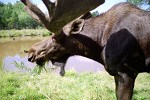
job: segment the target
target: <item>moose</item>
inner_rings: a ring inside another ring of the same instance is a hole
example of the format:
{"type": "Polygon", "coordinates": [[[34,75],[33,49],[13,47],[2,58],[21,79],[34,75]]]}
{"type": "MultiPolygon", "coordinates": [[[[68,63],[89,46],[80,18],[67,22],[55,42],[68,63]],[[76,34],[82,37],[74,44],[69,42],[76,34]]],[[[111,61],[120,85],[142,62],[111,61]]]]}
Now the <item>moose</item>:
{"type": "Polygon", "coordinates": [[[26,6],[26,10],[32,17],[38,21],[43,23],[48,30],[55,34],[51,37],[35,44],[29,49],[28,56],[28,60],[32,62],[36,62],[37,64],[42,65],[47,61],[51,60],[53,64],[59,64],[63,67],[61,67],[60,75],[65,75],[64,66],[68,58],[73,55],[79,55],[87,57],[92,59],[104,65],[105,69],[110,75],[114,76],[116,88],[116,92],[117,100],[131,100],[132,98],[135,80],[139,73],[146,72],[150,73],[150,27],[149,29],[150,23],[150,12],[144,11],[132,4],[126,3],[120,3],[114,6],[106,12],[96,17],[92,17],[89,11],[96,7],[105,2],[102,0],[84,0],[80,1],[76,0],[59,0],[53,3],[48,0],[42,0],[48,10],[49,14],[49,18],[36,6],[28,0],[21,0],[26,6]],[[86,3],[91,3],[91,4],[87,6],[86,3]],[[68,6],[70,2],[71,6],[68,6]]]}

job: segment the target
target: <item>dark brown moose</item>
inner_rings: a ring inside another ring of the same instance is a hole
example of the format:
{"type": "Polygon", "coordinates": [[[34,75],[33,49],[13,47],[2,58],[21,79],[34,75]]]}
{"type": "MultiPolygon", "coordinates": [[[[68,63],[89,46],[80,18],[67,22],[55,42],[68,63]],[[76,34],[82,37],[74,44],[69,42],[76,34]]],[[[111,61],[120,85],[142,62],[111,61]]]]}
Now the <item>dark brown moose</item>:
{"type": "MultiPolygon", "coordinates": [[[[55,33],[56,34],[46,40],[40,42],[32,46],[29,52],[28,61],[35,62],[40,65],[43,65],[46,61],[51,60],[55,64],[62,64],[62,69],[60,73],[62,75],[64,75],[64,66],[66,61],[70,56],[75,55],[79,55],[87,57],[92,59],[98,62],[103,64],[105,68],[110,75],[114,76],[116,87],[116,92],[117,100],[131,100],[133,92],[134,84],[136,78],[139,73],[144,72],[149,72],[150,70],[150,12],[142,10],[131,4],[125,3],[121,3],[114,6],[108,11],[102,14],[97,17],[91,17],[90,13],[86,13],[94,6],[87,10],[88,6],[84,6],[85,10],[81,7],[82,3],[79,2],[89,2],[84,0],[80,1],[77,0],[80,8],[82,8],[80,14],[77,15],[68,20],[72,22],[67,24],[67,19],[75,15],[63,14],[70,17],[63,17],[66,24],[58,23],[62,21],[61,16],[57,16],[58,22],[55,18],[54,26],[47,22],[52,20],[42,20],[46,19],[39,9],[30,2],[26,3],[25,0],[22,0],[25,5],[27,6],[28,10],[33,17],[40,21],[44,24],[46,28],[55,33]],[[82,11],[84,15],[77,17],[80,15],[82,11]],[[57,26],[62,25],[59,27],[55,28],[55,24],[57,26]]],[[[48,9],[49,13],[52,13],[52,15],[55,15],[53,8],[58,6],[53,6],[54,4],[49,3],[45,3],[48,9]]],[[[99,0],[99,4],[104,3],[100,0],[99,0]]],[[[48,0],[44,0],[42,2],[46,1],[48,0]]],[[[57,5],[60,2],[58,1],[57,5]]],[[[70,2],[75,1],[73,0],[70,2]]],[[[66,0],[61,0],[64,1],[66,0]]],[[[97,0],[92,0],[95,1],[97,0]]]]}

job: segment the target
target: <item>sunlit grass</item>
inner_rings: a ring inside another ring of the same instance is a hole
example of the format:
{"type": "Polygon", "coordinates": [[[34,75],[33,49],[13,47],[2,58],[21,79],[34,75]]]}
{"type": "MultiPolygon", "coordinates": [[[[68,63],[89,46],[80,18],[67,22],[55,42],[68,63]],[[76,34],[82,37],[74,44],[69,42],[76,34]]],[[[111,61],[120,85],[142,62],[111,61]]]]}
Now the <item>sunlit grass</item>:
{"type": "MultiPolygon", "coordinates": [[[[79,74],[73,70],[67,71],[64,77],[62,77],[53,73],[49,71],[42,71],[38,72],[39,68],[39,66],[35,66],[35,70],[37,71],[34,72],[39,74],[23,73],[14,73],[1,71],[0,74],[0,100],[116,100],[115,91],[115,83],[113,77],[108,74],[107,72],[103,71],[102,71],[98,73],[85,73],[79,74]]],[[[136,79],[134,92],[133,99],[134,100],[150,100],[150,74],[144,73],[143,74],[139,74],[138,78],[136,79]]],[[[15,64],[21,68],[22,68],[23,64],[17,64],[19,63],[15,64]]]]}
{"type": "MultiPolygon", "coordinates": [[[[8,73],[3,73],[3,74],[0,78],[0,99],[3,100],[116,100],[115,93],[115,86],[113,78],[104,71],[105,72],[95,73],[87,73],[77,74],[75,71],[71,70],[72,71],[67,71],[65,76],[63,77],[60,76],[52,73],[48,73],[42,72],[41,74],[37,75],[26,74],[8,73]]],[[[148,74],[140,74],[136,80],[134,93],[133,100],[149,100],[150,98],[150,94],[149,96],[150,90],[150,75],[148,74]]]]}
{"type": "Polygon", "coordinates": [[[52,35],[51,34],[48,30],[44,29],[23,29],[21,30],[0,30],[0,37],[16,37],[29,36],[39,36],[37,35],[44,36],[52,35]]]}
{"type": "Polygon", "coordinates": [[[63,77],[50,73],[42,73],[39,75],[22,74],[10,73],[3,73],[3,74],[0,80],[0,88],[1,88],[0,92],[0,96],[2,100],[28,100],[76,100],[111,100],[115,99],[114,88],[114,82],[112,78],[108,74],[104,72],[95,74],[89,73],[78,74],[74,71],[70,71],[66,73],[65,77],[63,77]],[[105,96],[108,94],[109,94],[109,96],[105,96]]]}
{"type": "Polygon", "coordinates": [[[141,73],[143,74],[139,74],[136,80],[135,85],[134,95],[133,100],[150,100],[150,74],[146,73],[141,73]]]}

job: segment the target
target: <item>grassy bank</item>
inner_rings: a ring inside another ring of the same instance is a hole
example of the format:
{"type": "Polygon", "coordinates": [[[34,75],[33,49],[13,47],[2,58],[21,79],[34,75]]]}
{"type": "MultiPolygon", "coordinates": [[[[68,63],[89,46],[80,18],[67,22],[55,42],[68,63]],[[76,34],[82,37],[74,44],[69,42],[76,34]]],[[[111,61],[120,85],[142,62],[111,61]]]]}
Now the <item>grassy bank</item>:
{"type": "MultiPolygon", "coordinates": [[[[28,74],[24,74],[6,73],[2,72],[0,76],[0,100],[116,100],[115,94],[114,83],[113,77],[112,77],[105,72],[95,73],[88,73],[78,74],[74,71],[68,71],[65,76],[66,77],[61,77],[57,75],[49,73],[42,73],[39,75],[35,75],[35,76],[28,74]]],[[[135,87],[133,100],[149,100],[150,98],[150,75],[146,74],[140,74],[137,79],[136,82],[135,87]]]]}
{"type": "Polygon", "coordinates": [[[43,36],[47,36],[51,34],[48,30],[44,29],[24,29],[20,30],[0,30],[0,37],[15,37],[28,36],[39,36],[37,35],[43,36]]]}

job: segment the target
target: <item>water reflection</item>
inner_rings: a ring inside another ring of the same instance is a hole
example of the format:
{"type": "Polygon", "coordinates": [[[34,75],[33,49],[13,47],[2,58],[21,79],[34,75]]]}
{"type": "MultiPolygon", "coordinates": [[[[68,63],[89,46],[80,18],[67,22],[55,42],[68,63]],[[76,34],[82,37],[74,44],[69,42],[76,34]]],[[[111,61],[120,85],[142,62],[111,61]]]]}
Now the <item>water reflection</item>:
{"type": "Polygon", "coordinates": [[[30,37],[31,38],[27,37],[29,38],[14,38],[16,39],[8,38],[0,38],[0,60],[4,60],[3,59],[8,56],[12,56],[12,57],[16,55],[20,55],[22,57],[26,56],[26,53],[25,55],[24,50],[28,50],[33,44],[41,40],[43,38],[35,37],[36,38],[30,37]]]}
{"type": "Polygon", "coordinates": [[[87,58],[80,56],[72,56],[74,57],[70,57],[67,62],[66,66],[66,70],[70,69],[70,66],[73,70],[74,68],[78,73],[85,72],[97,72],[105,70],[104,69],[104,67],[99,63],[95,61],[88,58],[87,58]]]}
{"type": "MultiPolygon", "coordinates": [[[[3,39],[4,40],[0,39],[0,61],[2,61],[5,70],[8,71],[14,72],[18,71],[22,72],[26,72],[28,70],[19,70],[14,63],[15,62],[19,63],[23,63],[26,67],[27,65],[29,69],[33,69],[36,64],[35,64],[28,62],[27,58],[27,54],[22,51],[27,50],[31,47],[31,46],[37,42],[42,40],[43,38],[35,38],[30,37],[32,38],[18,38],[12,39],[12,38],[7,40],[3,39]]],[[[104,70],[103,66],[100,64],[94,61],[84,57],[78,56],[73,56],[68,59],[65,69],[68,70],[73,69],[80,73],[83,72],[96,72],[104,70]]],[[[59,74],[58,73],[60,68],[58,67],[57,69],[52,72],[59,74]]],[[[51,63],[49,63],[45,66],[48,68],[52,67],[51,63]]]]}
{"type": "Polygon", "coordinates": [[[19,63],[17,64],[22,64],[26,67],[27,65],[28,69],[33,69],[34,67],[35,65],[36,67],[36,64],[28,62],[27,57],[28,56],[22,57],[19,56],[21,55],[16,55],[14,56],[9,56],[5,57],[3,61],[4,68],[6,71],[17,72],[15,71],[19,72],[17,71],[22,72],[27,72],[28,70],[27,69],[23,69],[19,70],[20,69],[16,67],[16,63],[15,62],[19,63]]]}
{"type": "Polygon", "coordinates": [[[31,46],[37,42],[42,40],[44,38],[42,37],[26,37],[20,38],[20,37],[18,38],[0,38],[0,63],[3,64],[4,69],[7,71],[15,71],[17,70],[15,66],[14,61],[19,62],[17,63],[24,62],[26,64],[30,63],[27,60],[27,54],[23,52],[25,51],[23,50],[28,50],[31,46]]]}

